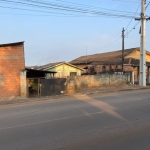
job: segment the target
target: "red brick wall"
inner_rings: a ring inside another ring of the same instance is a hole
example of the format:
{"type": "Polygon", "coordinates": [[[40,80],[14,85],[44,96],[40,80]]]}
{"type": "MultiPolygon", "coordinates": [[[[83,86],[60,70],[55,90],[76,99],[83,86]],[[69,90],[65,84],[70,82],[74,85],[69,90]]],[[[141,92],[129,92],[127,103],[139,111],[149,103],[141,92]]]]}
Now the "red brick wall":
{"type": "Polygon", "coordinates": [[[13,45],[9,46],[5,45],[6,46],[0,46],[0,97],[11,97],[20,96],[20,71],[25,69],[24,52],[24,47],[23,43],[17,45],[13,45]]]}

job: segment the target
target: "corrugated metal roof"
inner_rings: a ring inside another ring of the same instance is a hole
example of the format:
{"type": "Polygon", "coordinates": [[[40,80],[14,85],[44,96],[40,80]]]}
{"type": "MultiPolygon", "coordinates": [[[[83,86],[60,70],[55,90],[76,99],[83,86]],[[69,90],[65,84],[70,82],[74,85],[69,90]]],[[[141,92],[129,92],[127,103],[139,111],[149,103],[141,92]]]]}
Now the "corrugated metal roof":
{"type": "Polygon", "coordinates": [[[26,67],[25,70],[29,71],[30,72],[37,72],[50,73],[56,73],[58,72],[52,71],[47,71],[43,70],[31,69],[26,67]]]}
{"type": "Polygon", "coordinates": [[[41,70],[45,70],[49,68],[52,68],[53,67],[61,64],[65,62],[56,62],[54,63],[48,63],[48,64],[37,67],[36,69],[41,70]]]}
{"type": "Polygon", "coordinates": [[[53,68],[60,65],[65,64],[66,64],[75,68],[80,69],[78,70],[83,70],[83,69],[69,63],[65,62],[54,62],[56,63],[51,63],[41,66],[40,66],[35,69],[40,70],[47,70],[51,68],[53,68]]]}

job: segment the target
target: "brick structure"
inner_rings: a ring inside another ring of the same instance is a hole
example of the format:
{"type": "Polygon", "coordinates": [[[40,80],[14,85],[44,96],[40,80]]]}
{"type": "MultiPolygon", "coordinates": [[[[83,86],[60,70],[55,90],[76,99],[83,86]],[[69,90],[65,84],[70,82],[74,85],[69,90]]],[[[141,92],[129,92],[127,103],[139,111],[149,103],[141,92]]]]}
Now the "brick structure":
{"type": "MultiPolygon", "coordinates": [[[[122,63],[123,63],[123,69],[124,72],[134,72],[134,77],[135,81],[138,81],[139,79],[139,74],[140,52],[140,48],[133,48],[129,49],[125,49],[124,52],[124,62],[123,62],[122,61],[122,50],[114,51],[103,53],[95,54],[86,56],[82,56],[71,61],[70,63],[79,67],[86,69],[86,72],[90,73],[88,74],[93,74],[109,72],[122,72],[122,63]]],[[[150,67],[150,52],[148,51],[147,50],[145,55],[146,59],[146,78],[149,83],[150,81],[150,71],[149,73],[150,67]]]]}
{"type": "Polygon", "coordinates": [[[3,97],[13,97],[20,96],[20,72],[21,70],[25,70],[25,66],[24,51],[24,42],[19,42],[17,43],[1,44],[0,47],[0,98],[3,97]]]}

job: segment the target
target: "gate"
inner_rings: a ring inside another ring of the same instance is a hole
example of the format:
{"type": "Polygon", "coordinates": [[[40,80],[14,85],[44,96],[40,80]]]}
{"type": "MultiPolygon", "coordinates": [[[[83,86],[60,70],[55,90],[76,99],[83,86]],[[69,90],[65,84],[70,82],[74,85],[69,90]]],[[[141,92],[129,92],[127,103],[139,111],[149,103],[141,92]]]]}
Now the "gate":
{"type": "Polygon", "coordinates": [[[40,96],[45,96],[58,95],[64,92],[66,89],[65,82],[66,84],[66,78],[54,78],[50,79],[40,79],[40,96]]]}

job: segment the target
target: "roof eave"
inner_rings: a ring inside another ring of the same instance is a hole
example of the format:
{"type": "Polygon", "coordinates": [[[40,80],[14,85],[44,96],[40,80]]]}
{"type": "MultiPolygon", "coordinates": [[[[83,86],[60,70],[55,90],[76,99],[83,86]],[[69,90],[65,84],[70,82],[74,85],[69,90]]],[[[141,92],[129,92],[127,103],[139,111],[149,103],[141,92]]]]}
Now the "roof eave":
{"type": "Polygon", "coordinates": [[[83,71],[85,70],[76,66],[66,62],[62,62],[62,63],[52,66],[44,68],[43,70],[46,70],[54,68],[63,64],[66,64],[73,67],[83,71]]]}

